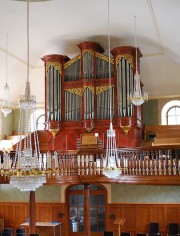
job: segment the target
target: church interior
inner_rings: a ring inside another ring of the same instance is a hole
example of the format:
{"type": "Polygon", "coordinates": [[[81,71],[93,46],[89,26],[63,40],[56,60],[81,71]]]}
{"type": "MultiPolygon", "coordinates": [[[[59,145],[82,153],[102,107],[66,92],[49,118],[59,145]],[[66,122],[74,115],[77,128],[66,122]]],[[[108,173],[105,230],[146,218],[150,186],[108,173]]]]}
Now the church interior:
{"type": "Polygon", "coordinates": [[[0,231],[2,236],[149,236],[174,236],[180,234],[180,108],[179,80],[180,68],[179,33],[178,22],[180,5],[179,1],[160,0],[10,0],[0,0],[0,75],[1,79],[0,94],[1,107],[0,118],[0,231]]]}

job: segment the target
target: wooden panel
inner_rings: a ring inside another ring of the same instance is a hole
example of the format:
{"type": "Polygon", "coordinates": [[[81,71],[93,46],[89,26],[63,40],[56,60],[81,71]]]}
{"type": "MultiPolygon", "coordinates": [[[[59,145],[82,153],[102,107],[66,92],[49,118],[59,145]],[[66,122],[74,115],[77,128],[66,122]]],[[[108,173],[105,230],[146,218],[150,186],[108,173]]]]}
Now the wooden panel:
{"type": "Polygon", "coordinates": [[[36,214],[37,216],[36,221],[41,222],[47,222],[52,221],[52,208],[51,208],[47,205],[43,205],[39,206],[36,210],[37,211],[36,214]]]}
{"type": "Polygon", "coordinates": [[[150,213],[149,222],[159,223],[159,228],[160,232],[164,232],[164,209],[163,205],[161,206],[152,206],[150,209],[150,213]]]}
{"type": "MultiPolygon", "coordinates": [[[[106,225],[106,230],[114,231],[116,236],[118,236],[118,225],[115,225],[114,222],[117,218],[126,218],[126,221],[124,227],[122,227],[122,231],[132,232],[132,236],[135,236],[137,232],[149,232],[149,222],[158,222],[160,226],[160,232],[162,236],[166,235],[169,223],[176,223],[180,224],[180,204],[158,204],[128,203],[117,203],[115,204],[107,204],[106,225]]],[[[63,236],[68,236],[68,231],[69,221],[66,206],[65,208],[65,203],[36,203],[36,215],[37,221],[45,221],[49,222],[53,220],[55,221],[62,222],[62,232],[63,236]]],[[[15,229],[21,223],[25,222],[28,216],[28,211],[29,203],[13,202],[6,203],[1,201],[0,206],[0,218],[4,218],[5,227],[11,227],[15,229]]],[[[52,235],[52,229],[48,229],[42,228],[41,236],[49,235],[50,236],[52,235]]]]}
{"type": "Polygon", "coordinates": [[[126,204],[121,203],[117,204],[109,204],[107,208],[107,214],[109,217],[113,217],[113,219],[107,219],[106,231],[107,230],[113,231],[115,232],[115,236],[118,236],[118,229],[117,225],[114,224],[114,222],[117,218],[122,217],[126,218],[126,221],[124,226],[121,231],[130,232],[135,236],[137,232],[141,232],[148,233],[149,231],[149,223],[151,222],[155,222],[159,223],[161,236],[162,235],[163,236],[167,234],[168,227],[168,223],[172,223],[169,221],[180,224],[180,204],[143,204],[139,203],[131,204],[126,203],[126,204]]]}
{"type": "Polygon", "coordinates": [[[114,222],[118,217],[121,218],[123,217],[121,209],[117,203],[117,205],[115,204],[111,205],[108,205],[107,212],[108,212],[106,221],[107,221],[107,225],[111,226],[110,227],[109,229],[110,231],[114,230],[118,231],[118,225],[115,225],[114,222]]]}
{"type": "Polygon", "coordinates": [[[125,226],[127,228],[131,231],[134,231],[136,226],[135,223],[136,216],[135,213],[135,207],[133,205],[130,207],[126,205],[125,207],[124,205],[124,211],[123,218],[125,218],[126,219],[125,226]]]}
{"type": "Polygon", "coordinates": [[[3,210],[3,214],[4,222],[5,227],[7,227],[7,226],[11,228],[12,227],[14,226],[15,222],[15,221],[14,207],[12,207],[12,205],[13,204],[7,204],[9,205],[5,205],[3,210]]]}
{"type": "Polygon", "coordinates": [[[166,212],[167,220],[166,218],[167,223],[177,223],[180,218],[180,209],[176,207],[168,207],[166,208],[166,212]]]}
{"type": "Polygon", "coordinates": [[[14,207],[15,219],[16,217],[15,222],[15,224],[14,224],[16,228],[17,228],[21,227],[21,223],[23,223],[25,218],[29,215],[29,211],[27,203],[26,205],[22,204],[23,205],[15,205],[14,207]]]}
{"type": "Polygon", "coordinates": [[[4,219],[1,219],[0,217],[0,232],[2,232],[4,228],[4,219]]]}
{"type": "MultiPolygon", "coordinates": [[[[17,202],[16,203],[12,202],[7,203],[5,202],[0,202],[0,218],[4,218],[4,227],[12,227],[15,233],[15,229],[20,227],[20,224],[26,222],[26,221],[29,216],[29,202],[25,203],[17,202]]],[[[64,216],[64,212],[65,206],[64,208],[64,203],[36,203],[36,221],[49,222],[53,221],[62,222],[60,221],[65,222],[64,218],[60,217],[57,213],[61,212],[63,217],[64,216]]],[[[41,236],[50,235],[48,236],[53,236],[53,229],[46,228],[42,228],[41,236]]],[[[62,232],[64,236],[65,234],[65,227],[62,227],[62,232]]]]}
{"type": "Polygon", "coordinates": [[[140,232],[148,232],[149,220],[149,207],[145,206],[139,206],[138,208],[137,206],[136,213],[136,225],[138,225],[139,231],[140,232]]]}

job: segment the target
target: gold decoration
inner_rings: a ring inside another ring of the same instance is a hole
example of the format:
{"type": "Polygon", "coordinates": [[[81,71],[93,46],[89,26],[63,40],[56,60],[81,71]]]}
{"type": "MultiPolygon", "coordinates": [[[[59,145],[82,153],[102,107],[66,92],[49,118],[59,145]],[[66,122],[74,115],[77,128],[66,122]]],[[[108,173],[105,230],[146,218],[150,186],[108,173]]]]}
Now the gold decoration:
{"type": "Polygon", "coordinates": [[[48,62],[46,65],[46,73],[47,73],[50,67],[51,66],[52,66],[58,71],[61,76],[62,74],[62,67],[60,63],[58,62],[48,62]]]}
{"type": "Polygon", "coordinates": [[[94,94],[94,92],[95,88],[92,86],[84,86],[83,88],[83,92],[87,89],[85,88],[89,88],[92,93],[94,94]]]}
{"type": "Polygon", "coordinates": [[[79,96],[82,96],[83,95],[83,91],[82,88],[68,88],[70,89],[65,89],[65,91],[75,94],[79,96]]]}
{"type": "Polygon", "coordinates": [[[125,135],[128,135],[129,130],[133,127],[130,126],[120,126],[123,130],[125,135]]]}
{"type": "Polygon", "coordinates": [[[132,56],[128,54],[121,54],[123,55],[118,55],[116,59],[116,67],[118,63],[119,65],[119,61],[123,58],[125,58],[131,65],[133,69],[133,56],[132,56]]]}
{"type": "Polygon", "coordinates": [[[115,86],[113,85],[109,86],[97,86],[96,89],[96,95],[98,95],[103,92],[115,86]]]}
{"type": "Polygon", "coordinates": [[[92,55],[93,56],[94,56],[94,52],[96,52],[91,49],[87,49],[89,50],[84,50],[82,54],[84,57],[84,55],[86,52],[92,55]]]}
{"type": "MultiPolygon", "coordinates": [[[[96,52],[95,56],[100,59],[105,60],[103,61],[109,62],[109,57],[100,53],[96,52]]],[[[113,64],[114,64],[114,59],[112,58],[110,58],[110,63],[113,64]]]]}
{"type": "Polygon", "coordinates": [[[57,129],[49,129],[49,131],[53,136],[54,139],[56,135],[59,131],[58,127],[57,129]]]}
{"type": "Polygon", "coordinates": [[[65,69],[73,64],[79,60],[80,60],[81,56],[80,54],[76,56],[75,57],[68,61],[64,64],[64,69],[65,69]]]}

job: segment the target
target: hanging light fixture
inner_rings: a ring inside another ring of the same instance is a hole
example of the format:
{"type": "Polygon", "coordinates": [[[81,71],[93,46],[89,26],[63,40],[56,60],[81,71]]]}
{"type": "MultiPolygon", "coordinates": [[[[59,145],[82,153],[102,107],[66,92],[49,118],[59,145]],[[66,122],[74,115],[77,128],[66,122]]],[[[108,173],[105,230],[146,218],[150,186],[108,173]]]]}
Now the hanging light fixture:
{"type": "Polygon", "coordinates": [[[106,156],[104,164],[103,173],[106,177],[111,178],[116,178],[118,177],[120,173],[120,169],[118,167],[118,157],[116,143],[116,136],[114,128],[113,130],[112,117],[112,94],[111,75],[111,67],[110,48],[110,30],[109,9],[110,7],[109,0],[108,1],[108,49],[109,67],[109,90],[110,88],[109,98],[110,110],[109,108],[110,114],[110,126],[108,131],[107,129],[107,139],[106,156]]]}
{"type": "Polygon", "coordinates": [[[143,95],[141,89],[140,76],[138,71],[137,58],[137,53],[138,55],[137,48],[137,41],[136,37],[137,39],[136,32],[136,16],[134,17],[135,29],[135,41],[136,57],[136,71],[134,77],[134,89],[133,94],[130,98],[130,101],[136,106],[138,106],[142,105],[145,101],[148,101],[148,96],[147,92],[143,92],[145,93],[143,95]]]}
{"type": "Polygon", "coordinates": [[[38,136],[37,131],[35,114],[36,106],[36,97],[30,93],[29,70],[29,1],[31,0],[26,0],[27,4],[27,80],[26,85],[25,94],[20,96],[20,100],[19,104],[20,110],[19,127],[18,129],[19,141],[16,147],[16,152],[15,156],[16,162],[14,173],[10,178],[10,184],[15,187],[16,187],[22,191],[35,191],[39,187],[46,183],[46,177],[44,169],[42,165],[41,156],[39,146],[38,136]],[[29,119],[31,115],[33,115],[33,119],[29,119]],[[34,134],[32,138],[32,133],[34,134]]]}
{"type": "Polygon", "coordinates": [[[7,115],[11,113],[12,111],[12,109],[10,105],[10,100],[9,87],[7,81],[7,72],[8,60],[7,62],[8,56],[8,35],[7,33],[6,40],[6,83],[4,87],[4,92],[2,104],[1,110],[4,116],[7,117],[7,115]]]}

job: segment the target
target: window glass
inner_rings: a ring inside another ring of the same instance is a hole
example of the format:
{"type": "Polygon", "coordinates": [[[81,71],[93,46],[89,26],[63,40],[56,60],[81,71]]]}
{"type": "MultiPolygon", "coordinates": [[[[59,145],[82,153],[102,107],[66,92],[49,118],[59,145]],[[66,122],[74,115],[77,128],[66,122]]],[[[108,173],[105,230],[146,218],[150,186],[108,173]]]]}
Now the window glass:
{"type": "MultiPolygon", "coordinates": [[[[90,222],[91,232],[103,232],[105,229],[105,206],[106,192],[105,192],[103,187],[99,185],[91,185],[89,186],[90,192],[90,222]]],[[[71,186],[69,190],[69,204],[70,214],[69,212],[70,218],[70,231],[73,232],[83,232],[84,230],[84,185],[78,185],[74,186],[71,186]]]]}
{"type": "Polygon", "coordinates": [[[37,130],[44,130],[45,128],[45,115],[42,115],[38,117],[37,120],[37,130]]]}
{"type": "Polygon", "coordinates": [[[72,206],[76,206],[77,204],[77,195],[70,195],[70,205],[72,206]]]}
{"type": "Polygon", "coordinates": [[[37,109],[36,111],[32,113],[30,119],[31,127],[31,131],[34,131],[35,129],[38,130],[44,130],[45,128],[45,111],[42,109],[37,109]],[[34,125],[34,120],[36,124],[36,127],[32,126],[34,125]]]}
{"type": "Polygon", "coordinates": [[[84,204],[84,199],[83,195],[78,195],[78,204],[79,206],[83,206],[84,204]]]}
{"type": "Polygon", "coordinates": [[[163,107],[161,111],[161,124],[164,125],[173,125],[180,124],[179,121],[178,116],[177,119],[172,120],[174,119],[170,118],[170,120],[168,120],[169,116],[173,116],[178,115],[179,117],[180,113],[180,100],[172,100],[168,102],[163,106],[163,107]]]}
{"type": "Polygon", "coordinates": [[[171,107],[167,112],[167,124],[170,125],[175,125],[180,124],[180,107],[178,106],[173,106],[175,107],[171,107]]]}

